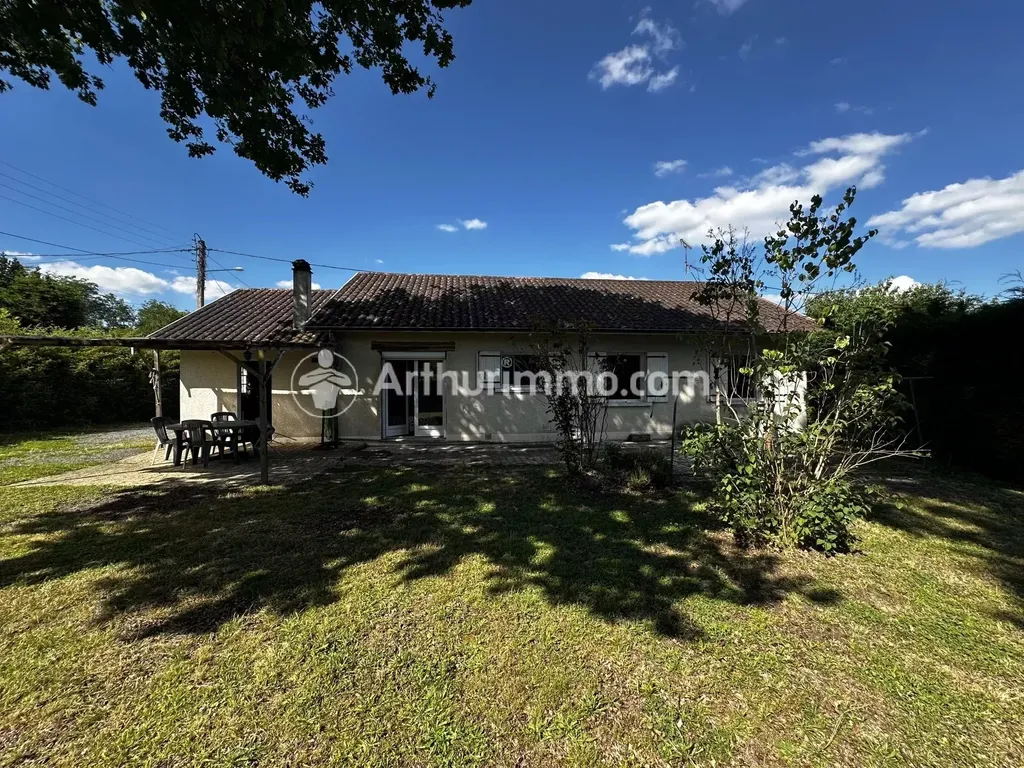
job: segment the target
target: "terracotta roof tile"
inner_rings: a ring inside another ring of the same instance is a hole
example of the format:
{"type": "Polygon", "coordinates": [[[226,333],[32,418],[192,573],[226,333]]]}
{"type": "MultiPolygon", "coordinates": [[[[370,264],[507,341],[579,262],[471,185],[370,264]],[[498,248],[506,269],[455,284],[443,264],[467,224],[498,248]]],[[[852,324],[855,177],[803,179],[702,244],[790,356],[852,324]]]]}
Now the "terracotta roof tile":
{"type": "MultiPolygon", "coordinates": [[[[234,291],[151,334],[150,338],[177,341],[206,341],[248,345],[301,344],[317,345],[327,335],[306,331],[296,331],[293,327],[293,295],[291,289],[248,289],[234,291]]],[[[312,294],[312,312],[318,311],[336,291],[332,290],[314,290],[312,294]]]]}
{"type": "MultiPolygon", "coordinates": [[[[259,289],[237,290],[153,333],[150,337],[169,341],[212,342],[247,346],[283,344],[315,345],[327,342],[328,330],[448,330],[527,331],[559,324],[583,322],[600,332],[691,332],[715,328],[715,322],[709,310],[693,298],[701,283],[692,281],[593,280],[556,278],[464,276],[359,272],[339,290],[314,290],[311,319],[303,332],[292,329],[292,289],[259,289]]],[[[773,302],[762,300],[762,320],[768,329],[779,328],[784,313],[773,302]]],[[[792,314],[786,325],[791,330],[810,329],[815,324],[800,314],[792,314]]]]}
{"type": "MultiPolygon", "coordinates": [[[[694,281],[597,280],[557,278],[470,276],[365,272],[357,274],[315,312],[306,328],[332,329],[497,330],[530,330],[565,323],[584,322],[598,332],[690,332],[714,328],[715,322],[709,309],[693,299],[701,283],[694,281]]],[[[762,299],[761,320],[770,329],[780,328],[783,312],[776,304],[762,299]]],[[[786,324],[790,330],[807,329],[813,323],[795,312],[786,324]]]]}

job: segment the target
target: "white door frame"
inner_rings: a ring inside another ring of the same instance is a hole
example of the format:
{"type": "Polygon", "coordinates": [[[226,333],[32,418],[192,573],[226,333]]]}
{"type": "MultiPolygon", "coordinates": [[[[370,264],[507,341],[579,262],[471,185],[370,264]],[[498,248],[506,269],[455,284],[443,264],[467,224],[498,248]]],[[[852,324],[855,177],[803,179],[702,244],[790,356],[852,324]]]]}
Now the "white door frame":
{"type": "MultiPolygon", "coordinates": [[[[431,426],[422,428],[418,423],[419,413],[419,396],[418,387],[414,389],[412,401],[412,434],[416,436],[442,438],[446,435],[447,417],[447,389],[442,385],[442,427],[431,426]]],[[[427,351],[420,352],[410,351],[381,351],[382,367],[388,360],[404,360],[420,362],[439,362],[438,370],[440,376],[443,376],[447,352],[427,351]]],[[[409,435],[408,423],[410,415],[407,410],[406,421],[402,425],[388,426],[388,413],[387,392],[381,391],[381,417],[382,435],[386,438],[405,436],[409,435]]],[[[405,400],[408,409],[409,400],[405,400]]],[[[403,387],[406,382],[400,382],[403,387]]]]}

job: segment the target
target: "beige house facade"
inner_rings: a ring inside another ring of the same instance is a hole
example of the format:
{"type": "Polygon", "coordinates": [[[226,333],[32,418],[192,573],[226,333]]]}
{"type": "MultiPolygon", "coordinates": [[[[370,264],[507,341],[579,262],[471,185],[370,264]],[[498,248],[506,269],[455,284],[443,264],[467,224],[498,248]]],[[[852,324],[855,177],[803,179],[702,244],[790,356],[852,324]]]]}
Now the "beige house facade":
{"type": "Polygon", "coordinates": [[[588,327],[591,372],[614,372],[614,387],[605,392],[604,440],[665,439],[683,425],[715,420],[717,399],[732,393],[727,404],[741,411],[755,394],[739,381],[743,359],[710,361],[700,341],[712,326],[706,312],[692,298],[696,283],[668,281],[605,281],[360,273],[338,292],[309,290],[308,266],[297,261],[295,289],[237,291],[157,332],[153,337],[209,343],[210,349],[182,349],[180,368],[180,417],[207,420],[213,412],[233,411],[241,418],[257,418],[260,359],[269,366],[268,417],[279,441],[320,440],[326,415],[335,420],[341,439],[380,440],[411,439],[516,443],[556,440],[541,379],[537,381],[537,349],[558,335],[572,342],[579,327],[588,327]],[[326,396],[333,396],[333,409],[324,410],[326,396]]]}

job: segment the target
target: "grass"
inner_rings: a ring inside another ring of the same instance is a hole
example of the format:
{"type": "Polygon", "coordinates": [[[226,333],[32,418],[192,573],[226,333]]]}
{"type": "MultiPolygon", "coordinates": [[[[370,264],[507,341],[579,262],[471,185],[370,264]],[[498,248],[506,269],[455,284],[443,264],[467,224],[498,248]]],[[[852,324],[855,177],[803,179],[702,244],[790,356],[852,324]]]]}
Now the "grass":
{"type": "Polygon", "coordinates": [[[73,432],[65,434],[48,434],[41,436],[18,434],[0,436],[0,486],[7,485],[102,464],[122,452],[152,449],[154,440],[129,440],[91,444],[84,440],[81,432],[73,432]]]}
{"type": "Polygon", "coordinates": [[[722,765],[1024,765],[1024,493],[969,477],[924,474],[901,486],[901,500],[860,525],[861,553],[829,560],[813,555],[738,551],[703,513],[694,493],[601,495],[572,488],[556,471],[543,469],[371,469],[347,472],[303,489],[263,488],[234,493],[193,486],[119,490],[83,487],[0,489],[0,765],[115,766],[351,764],[363,766],[722,765]]]}

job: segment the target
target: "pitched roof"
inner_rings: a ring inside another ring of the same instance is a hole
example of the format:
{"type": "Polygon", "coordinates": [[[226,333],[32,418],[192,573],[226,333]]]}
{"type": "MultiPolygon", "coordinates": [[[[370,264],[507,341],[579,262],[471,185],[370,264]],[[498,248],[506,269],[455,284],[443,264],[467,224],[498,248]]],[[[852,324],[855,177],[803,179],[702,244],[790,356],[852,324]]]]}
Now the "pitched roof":
{"type": "MultiPolygon", "coordinates": [[[[694,281],[600,280],[560,278],[470,276],[365,272],[357,274],[313,313],[306,329],[349,329],[526,331],[568,323],[585,323],[597,332],[688,332],[712,329],[718,325],[710,309],[694,300],[701,283],[694,281]]],[[[761,300],[761,320],[768,329],[782,328],[783,310],[772,302],[761,300]]],[[[813,324],[803,316],[792,312],[786,325],[790,330],[807,329],[813,324]]]]}
{"type": "MultiPolygon", "coordinates": [[[[239,289],[149,335],[152,339],[233,346],[317,345],[327,343],[330,330],[439,330],[528,331],[582,321],[598,332],[689,332],[713,329],[717,324],[710,310],[693,298],[701,283],[693,281],[594,280],[559,278],[463,276],[366,272],[357,274],[339,290],[313,290],[311,318],[303,331],[292,328],[292,289],[239,289]]],[[[774,303],[762,299],[761,320],[768,329],[780,328],[784,312],[774,303]]],[[[786,324],[790,330],[807,330],[815,325],[803,316],[792,312],[786,324]]]]}
{"type": "MultiPolygon", "coordinates": [[[[309,331],[296,331],[293,327],[293,295],[291,289],[273,289],[261,288],[234,291],[154,332],[148,337],[162,340],[200,342],[207,341],[231,345],[251,346],[296,345],[318,345],[327,335],[309,331]]],[[[314,290],[311,297],[312,312],[321,307],[336,291],[330,290],[314,290]]]]}

